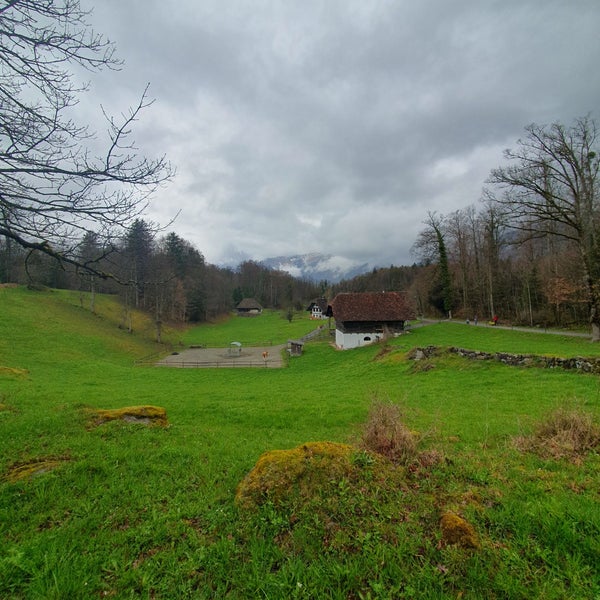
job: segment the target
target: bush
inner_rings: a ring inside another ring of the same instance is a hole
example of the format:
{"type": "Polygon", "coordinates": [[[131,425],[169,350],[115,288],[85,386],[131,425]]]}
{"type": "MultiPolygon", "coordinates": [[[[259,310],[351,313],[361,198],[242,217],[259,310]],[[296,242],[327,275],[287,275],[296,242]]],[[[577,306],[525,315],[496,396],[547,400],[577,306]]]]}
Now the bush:
{"type": "Polygon", "coordinates": [[[595,423],[592,414],[577,410],[559,409],[552,413],[543,421],[537,424],[532,435],[519,437],[515,440],[515,444],[519,450],[533,452],[543,457],[561,458],[566,457],[574,458],[583,455],[600,447],[600,427],[595,423]]]}
{"type": "Polygon", "coordinates": [[[417,442],[416,435],[407,428],[402,422],[402,415],[399,407],[393,403],[376,400],[372,405],[369,412],[368,419],[361,436],[360,445],[364,449],[381,454],[396,464],[406,464],[415,458],[417,451],[417,442]]]}

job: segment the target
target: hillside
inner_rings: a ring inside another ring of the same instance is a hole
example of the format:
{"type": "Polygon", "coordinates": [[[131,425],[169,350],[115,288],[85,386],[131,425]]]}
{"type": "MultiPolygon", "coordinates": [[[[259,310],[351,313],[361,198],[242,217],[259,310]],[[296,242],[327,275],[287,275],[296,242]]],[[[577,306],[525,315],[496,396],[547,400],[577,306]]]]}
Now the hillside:
{"type": "Polygon", "coordinates": [[[81,361],[92,359],[101,361],[106,360],[129,363],[139,357],[159,351],[164,351],[168,346],[153,343],[154,327],[149,317],[136,311],[133,316],[133,335],[120,326],[122,309],[116,297],[103,295],[96,295],[94,315],[88,308],[89,299],[85,294],[83,306],[78,292],[60,290],[32,291],[24,287],[0,287],[0,303],[2,310],[0,321],[0,354],[3,363],[18,366],[25,364],[54,362],[57,358],[81,361]]]}

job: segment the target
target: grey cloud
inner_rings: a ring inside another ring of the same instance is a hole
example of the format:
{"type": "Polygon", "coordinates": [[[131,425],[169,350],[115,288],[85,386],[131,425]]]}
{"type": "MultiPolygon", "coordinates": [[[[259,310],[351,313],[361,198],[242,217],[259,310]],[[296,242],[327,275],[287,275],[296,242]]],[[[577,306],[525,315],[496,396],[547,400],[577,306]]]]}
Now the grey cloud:
{"type": "Polygon", "coordinates": [[[597,108],[600,88],[595,62],[600,52],[600,5],[594,0],[565,3],[559,0],[487,2],[431,0],[416,2],[311,1],[283,3],[269,0],[223,2],[107,0],[95,7],[94,26],[116,40],[125,70],[97,77],[93,102],[115,107],[134,102],[148,80],[157,101],[136,129],[137,144],[150,154],[167,153],[179,168],[176,181],[158,194],[151,204],[149,218],[165,221],[181,208],[183,214],[173,227],[214,262],[237,256],[257,258],[318,250],[371,264],[412,263],[409,250],[429,209],[447,212],[476,203],[488,172],[502,161],[502,148],[513,144],[530,122],[570,121],[597,108]]]}

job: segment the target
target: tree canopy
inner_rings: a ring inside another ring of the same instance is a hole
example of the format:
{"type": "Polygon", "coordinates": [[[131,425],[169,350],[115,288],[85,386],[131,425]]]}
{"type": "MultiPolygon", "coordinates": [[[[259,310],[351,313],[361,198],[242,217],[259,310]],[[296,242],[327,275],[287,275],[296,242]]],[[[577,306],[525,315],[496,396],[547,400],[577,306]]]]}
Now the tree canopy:
{"type": "Polygon", "coordinates": [[[574,245],[578,252],[585,282],[593,341],[600,341],[600,192],[599,187],[600,159],[598,151],[598,132],[596,123],[590,116],[576,120],[570,128],[558,122],[546,127],[533,124],[526,128],[526,136],[517,142],[517,150],[508,150],[504,153],[509,163],[492,171],[489,181],[499,189],[499,193],[490,195],[494,202],[505,213],[507,225],[522,233],[522,241],[540,238],[562,238],[574,245]]]}

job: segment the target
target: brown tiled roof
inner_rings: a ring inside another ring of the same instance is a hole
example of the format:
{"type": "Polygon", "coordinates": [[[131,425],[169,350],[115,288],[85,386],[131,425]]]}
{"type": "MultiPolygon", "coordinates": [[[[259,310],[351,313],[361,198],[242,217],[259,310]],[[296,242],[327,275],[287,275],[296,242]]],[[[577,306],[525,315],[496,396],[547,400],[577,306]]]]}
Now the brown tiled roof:
{"type": "Polygon", "coordinates": [[[255,299],[251,298],[245,298],[237,305],[236,309],[253,309],[262,310],[262,306],[255,299]]]}
{"type": "Polygon", "coordinates": [[[366,292],[364,293],[339,293],[333,300],[331,304],[334,318],[338,321],[403,321],[414,318],[414,313],[405,292],[366,292]]]}

